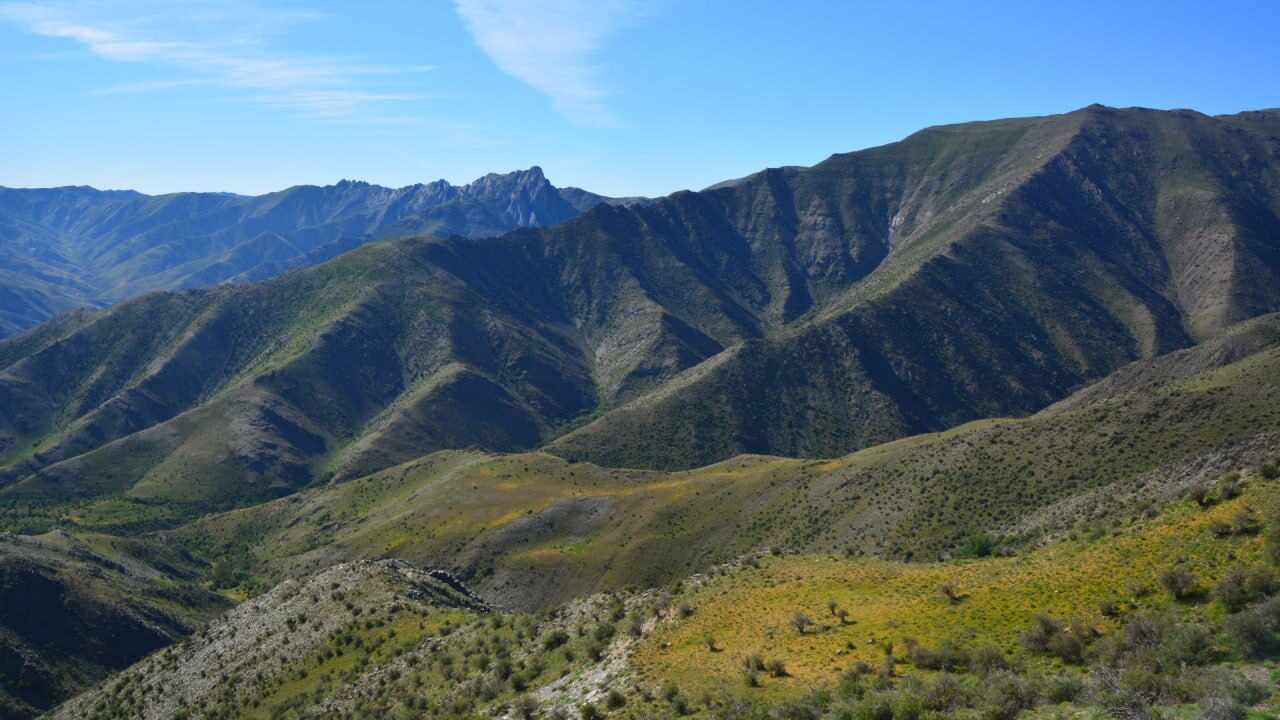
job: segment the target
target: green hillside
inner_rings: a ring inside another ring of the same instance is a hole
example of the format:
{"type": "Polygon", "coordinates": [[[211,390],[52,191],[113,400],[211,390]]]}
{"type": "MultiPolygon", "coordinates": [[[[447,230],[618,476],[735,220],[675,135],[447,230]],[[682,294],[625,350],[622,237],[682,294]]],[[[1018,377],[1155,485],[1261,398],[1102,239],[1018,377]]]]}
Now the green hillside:
{"type": "Polygon", "coordinates": [[[303,581],[290,581],[246,603],[198,635],[157,654],[51,714],[56,718],[137,718],[489,717],[820,717],[1097,717],[1129,710],[1137,717],[1190,717],[1213,710],[1269,718],[1277,709],[1274,687],[1276,628],[1277,571],[1270,568],[1280,498],[1272,470],[1238,468],[1236,489],[1202,503],[1188,499],[1098,536],[1066,541],[1011,557],[912,563],[800,554],[750,556],[660,589],[594,595],[536,614],[488,611],[446,584],[395,560],[337,565],[303,581]]]}
{"type": "Polygon", "coordinates": [[[185,505],[185,516],[256,502],[330,479],[349,480],[443,449],[532,450],[613,467],[688,469],[748,453],[824,458],[986,417],[1029,414],[1130,362],[1218,337],[1235,322],[1280,309],[1274,112],[1239,118],[1092,106],[1072,114],[930,128],[895,144],[830,158],[814,167],[770,170],[725,186],[632,206],[603,204],[559,226],[482,239],[412,240],[372,245],[267,283],[149,296],[0,344],[0,404],[15,411],[0,418],[0,503],[117,496],[185,505]]]}
{"type": "Polygon", "coordinates": [[[450,567],[487,597],[504,604],[534,610],[595,592],[664,584],[742,555],[767,549],[910,560],[955,557],[980,535],[1010,549],[1027,548],[1060,536],[1095,533],[1139,517],[1238,467],[1264,464],[1280,454],[1280,317],[1266,316],[1209,343],[1120,371],[1105,389],[1099,387],[1028,418],[980,421],[939,434],[918,436],[823,462],[749,455],[695,470],[671,473],[603,468],[539,453],[497,456],[471,452],[443,452],[370,476],[198,521],[173,533],[200,555],[235,565],[250,587],[353,558],[396,557],[427,566],[450,567]]]}

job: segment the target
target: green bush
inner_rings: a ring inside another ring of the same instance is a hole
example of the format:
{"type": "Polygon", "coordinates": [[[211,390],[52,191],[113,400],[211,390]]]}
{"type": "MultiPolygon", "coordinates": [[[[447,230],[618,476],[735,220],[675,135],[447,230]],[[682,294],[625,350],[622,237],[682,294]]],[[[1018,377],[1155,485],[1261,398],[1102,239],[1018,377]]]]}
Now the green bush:
{"type": "Polygon", "coordinates": [[[994,720],[1013,720],[1024,711],[1034,708],[1037,703],[1038,697],[1036,689],[1032,683],[1026,679],[1008,672],[993,674],[987,681],[982,704],[983,715],[994,720]]]}
{"type": "Polygon", "coordinates": [[[1244,657],[1258,657],[1264,655],[1271,643],[1271,634],[1272,626],[1262,612],[1253,610],[1245,612],[1238,613],[1227,618],[1224,623],[1224,627],[1233,647],[1237,649],[1244,657]]]}
{"type": "Polygon", "coordinates": [[[991,556],[995,551],[997,544],[995,539],[986,533],[978,533],[967,538],[959,548],[957,553],[959,557],[966,558],[985,558],[991,556]]]}
{"type": "Polygon", "coordinates": [[[616,710],[622,707],[626,704],[626,698],[621,692],[616,689],[611,689],[606,696],[606,707],[612,710],[616,710]]]}
{"type": "Polygon", "coordinates": [[[547,651],[553,650],[567,643],[570,639],[568,634],[562,630],[555,630],[547,635],[543,641],[543,648],[547,651]]]}
{"type": "Polygon", "coordinates": [[[1275,574],[1267,568],[1232,566],[1213,589],[1213,597],[1230,612],[1238,612],[1251,604],[1255,603],[1276,592],[1277,582],[1275,574]]]}
{"type": "Polygon", "coordinates": [[[1082,695],[1084,690],[1083,682],[1076,675],[1053,675],[1044,679],[1041,693],[1046,701],[1054,704],[1070,702],[1074,701],[1082,695]]]}
{"type": "Polygon", "coordinates": [[[882,692],[872,694],[865,697],[854,706],[852,716],[854,720],[894,720],[894,711],[891,694],[882,692]]]}
{"type": "Polygon", "coordinates": [[[1198,578],[1185,568],[1175,567],[1161,575],[1160,582],[1173,599],[1183,601],[1194,598],[1201,592],[1198,578]]]}

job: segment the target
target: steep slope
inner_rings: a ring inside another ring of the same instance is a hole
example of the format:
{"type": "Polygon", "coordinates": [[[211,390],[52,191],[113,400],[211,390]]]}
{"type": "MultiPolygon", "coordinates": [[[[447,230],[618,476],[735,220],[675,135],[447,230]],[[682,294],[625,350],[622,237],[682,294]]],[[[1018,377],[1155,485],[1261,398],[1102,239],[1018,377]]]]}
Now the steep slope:
{"type": "Polygon", "coordinates": [[[609,469],[538,453],[498,456],[469,452],[443,452],[348,483],[310,490],[262,505],[204,518],[170,535],[197,554],[241,563],[242,580],[250,585],[296,574],[305,575],[342,560],[391,556],[421,564],[449,567],[497,604],[535,610],[594,592],[660,585],[747,553],[774,548],[791,552],[849,554],[901,560],[946,558],[960,552],[972,538],[989,534],[1012,548],[1033,545],[1076,531],[1124,522],[1183,496],[1191,486],[1216,482],[1225,471],[1280,461],[1280,316],[1271,314],[1204,345],[1124,368],[1109,379],[1029,418],[978,421],[943,433],[913,437],[822,462],[749,455],[695,470],[672,473],[609,469]]]}
{"type": "Polygon", "coordinates": [[[442,181],[393,189],[348,180],[329,187],[301,186],[257,197],[217,193],[183,193],[153,197],[127,191],[100,191],[84,187],[0,190],[0,337],[11,335],[74,307],[99,307],[150,291],[207,286],[231,280],[259,280],[328,259],[373,239],[422,234],[496,235],[520,227],[556,224],[609,199],[575,188],[567,199],[535,168],[503,175],[491,174],[461,187],[442,181]]]}
{"type": "Polygon", "coordinates": [[[54,711],[52,718],[507,717],[735,717],[906,716],[1017,717],[1122,715],[1192,717],[1198,709],[1242,717],[1250,705],[1267,717],[1277,710],[1268,679],[1276,653],[1276,588],[1261,531],[1276,532],[1277,485],[1247,467],[1229,466],[1243,478],[1232,495],[1201,504],[1185,498],[1127,524],[1009,557],[906,563],[818,554],[755,553],[662,588],[598,594],[535,614],[489,610],[448,580],[391,560],[346,564],[291,581],[251,600],[196,636],[156,654],[54,711]],[[1155,590],[1175,570],[1213,591],[1214,602],[1155,590]],[[1244,531],[1219,531],[1239,527],[1241,516],[1255,523],[1244,531]]]}
{"type": "Polygon", "coordinates": [[[420,239],[364,247],[325,264],[260,285],[152,296],[0,345],[0,405],[18,410],[0,419],[0,496],[27,503],[118,494],[218,508],[285,492],[322,478],[350,479],[444,448],[525,449],[543,446],[565,458],[626,467],[688,469],[744,453],[827,456],[984,417],[1031,413],[1135,359],[1152,357],[1220,335],[1231,323],[1280,307],[1278,114],[1216,119],[1194,113],[1090,107],[1072,114],[931,128],[893,145],[834,157],[812,168],[771,170],[710,190],[625,207],[605,203],[564,224],[491,238],[420,239]]]}
{"type": "MultiPolygon", "coordinates": [[[[1073,115],[1068,138],[1053,145],[1036,136],[1016,156],[1034,167],[984,184],[967,197],[942,189],[946,209],[960,220],[938,215],[913,234],[912,219],[932,211],[905,207],[892,215],[894,250],[872,276],[820,313],[818,320],[743,348],[553,444],[552,450],[567,457],[623,466],[689,467],[741,452],[822,456],[912,433],[938,430],[975,417],[1029,412],[1136,357],[1151,357],[1216,334],[1235,321],[1277,309],[1280,263],[1280,112],[1256,113],[1255,133],[1242,132],[1233,118],[1215,119],[1189,112],[1123,111],[1094,107],[1073,115]]],[[[933,168],[929,177],[945,184],[956,173],[933,168]]],[[[964,126],[923,132],[926,137],[961,133],[964,126]]]]}
{"type": "Polygon", "coordinates": [[[256,712],[249,700],[271,699],[308,674],[297,677],[299,659],[326,661],[345,654],[350,661],[330,663],[329,672],[351,664],[357,651],[383,662],[396,656],[391,651],[407,649],[407,641],[438,633],[449,635],[454,626],[473,620],[488,609],[482,602],[446,575],[424,571],[395,561],[342,564],[301,582],[291,581],[239,606],[195,637],[150,657],[125,676],[60,707],[51,718],[119,717],[164,719],[191,715],[216,716],[218,707],[241,718],[256,712]]]}
{"type": "Polygon", "coordinates": [[[201,569],[198,562],[179,551],[152,543],[90,535],[84,540],[59,531],[38,536],[0,536],[0,717],[29,717],[170,644],[229,607],[228,600],[205,590],[195,580],[201,569]]]}

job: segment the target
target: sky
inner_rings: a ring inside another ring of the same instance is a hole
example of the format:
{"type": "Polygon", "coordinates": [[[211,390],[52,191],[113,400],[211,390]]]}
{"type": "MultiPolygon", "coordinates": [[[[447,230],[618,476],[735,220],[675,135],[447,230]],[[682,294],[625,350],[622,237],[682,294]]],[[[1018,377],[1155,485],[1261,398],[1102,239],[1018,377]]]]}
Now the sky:
{"type": "Polygon", "coordinates": [[[406,0],[331,2],[85,0],[0,2],[0,186],[88,185],[148,192],[221,191],[256,194],[295,185],[358,179],[394,187],[443,178],[454,183],[539,164],[553,183],[613,195],[658,195],[705,186],[772,166],[813,164],[830,155],[891,142],[932,124],[1071,111],[1089,104],[1193,109],[1212,114],[1280,106],[1280,2],[980,2],[878,2],[798,0],[406,0]]]}

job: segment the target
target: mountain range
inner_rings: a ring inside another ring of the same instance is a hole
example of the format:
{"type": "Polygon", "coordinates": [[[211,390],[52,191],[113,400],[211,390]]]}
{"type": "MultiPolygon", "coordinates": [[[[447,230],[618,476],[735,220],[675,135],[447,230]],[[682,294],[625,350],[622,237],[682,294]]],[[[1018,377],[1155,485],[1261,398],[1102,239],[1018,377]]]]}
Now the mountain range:
{"type": "Polygon", "coordinates": [[[1280,470],[1280,110],[1223,115],[1092,106],[1067,114],[929,127],[898,142],[651,200],[611,199],[549,185],[539,171],[487,178],[410,212],[388,198],[422,194],[348,183],[261,197],[175,196],[170,201],[232,206],[195,264],[130,275],[187,242],[178,209],[155,235],[120,229],[120,249],[87,229],[161,200],[92,192],[94,210],[28,201],[29,225],[84,239],[78,257],[124,258],[115,290],[0,342],[0,525],[0,642],[0,716],[31,717],[90,687],[54,717],[582,716],[636,711],[647,717],[818,717],[844,702],[850,717],[898,717],[900,705],[963,672],[937,709],[1004,718],[1052,701],[1094,707],[1182,706],[1255,697],[1202,682],[1226,659],[1254,677],[1280,635],[1280,612],[1249,610],[1261,644],[1247,650],[1231,618],[1280,586],[1256,580],[1250,601],[1220,600],[1240,563],[1266,564],[1280,535],[1280,470]],[[297,253],[259,254],[287,226],[297,253]],[[1062,628],[1046,611],[1082,619],[1062,628]],[[901,663],[927,673],[902,679],[901,663]]]}
{"type": "Polygon", "coordinates": [[[445,448],[520,450],[542,447],[565,458],[635,468],[682,469],[752,452],[820,458],[982,417],[1030,413],[1135,359],[1157,356],[1213,337],[1234,323],[1280,308],[1280,112],[1228,116],[1092,107],[1064,115],[939,127],[880,148],[835,156],[811,168],[768,170],[724,187],[628,206],[601,204],[562,224],[489,237],[413,238],[370,244],[317,266],[262,283],[149,295],[103,311],[72,313],[0,346],[0,471],[2,497],[94,496],[107,491],[218,508],[289,492],[320,480],[353,478],[445,448]]]}
{"type": "Polygon", "coordinates": [[[374,239],[417,234],[497,235],[517,228],[555,224],[609,199],[575,188],[555,188],[535,166],[526,171],[489,175],[459,187],[442,180],[395,189],[346,180],[328,187],[299,186],[258,197],[226,193],[180,193],[152,196],[130,191],[101,191],[86,187],[39,189],[0,188],[0,338],[24,330],[70,309],[105,306],[143,293],[266,279],[292,268],[315,264],[374,239]]]}

